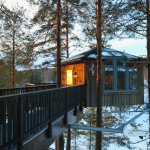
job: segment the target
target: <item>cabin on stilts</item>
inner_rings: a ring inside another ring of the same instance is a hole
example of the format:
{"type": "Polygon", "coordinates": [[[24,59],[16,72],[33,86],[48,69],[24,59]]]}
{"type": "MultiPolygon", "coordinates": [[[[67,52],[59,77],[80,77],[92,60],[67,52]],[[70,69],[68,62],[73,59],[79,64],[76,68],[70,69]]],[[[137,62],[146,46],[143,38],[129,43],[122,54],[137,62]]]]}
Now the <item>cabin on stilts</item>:
{"type": "MultiPolygon", "coordinates": [[[[103,48],[102,53],[102,60],[103,64],[102,68],[103,80],[103,106],[119,106],[130,105],[143,104],[144,102],[144,78],[142,58],[122,52],[116,50],[105,48],[103,48]]],[[[86,84],[86,107],[96,107],[96,95],[97,91],[96,90],[97,84],[96,80],[97,76],[97,48],[94,48],[88,51],[66,59],[62,60],[61,73],[62,87],[69,86],[77,85],[86,84]]]]}

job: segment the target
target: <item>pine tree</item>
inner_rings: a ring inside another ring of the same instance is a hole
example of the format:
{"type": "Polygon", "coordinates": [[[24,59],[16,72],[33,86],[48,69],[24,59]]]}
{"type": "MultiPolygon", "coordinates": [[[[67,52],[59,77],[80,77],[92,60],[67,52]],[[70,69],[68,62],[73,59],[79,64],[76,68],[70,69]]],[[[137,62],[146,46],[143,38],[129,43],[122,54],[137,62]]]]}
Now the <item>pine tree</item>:
{"type": "MultiPolygon", "coordinates": [[[[43,57],[51,59],[50,63],[51,61],[55,62],[56,54],[56,43],[57,35],[56,37],[57,30],[56,25],[57,27],[56,16],[57,18],[56,7],[57,4],[55,0],[50,1],[44,0],[40,0],[35,3],[39,6],[39,10],[34,17],[32,21],[33,21],[34,26],[35,24],[39,26],[39,28],[36,32],[36,37],[37,35],[38,39],[34,47],[38,48],[37,54],[43,57]]],[[[68,51],[68,50],[71,46],[71,45],[75,47],[79,45],[80,44],[78,36],[76,36],[73,32],[74,24],[76,23],[78,16],[81,11],[83,4],[80,0],[63,0],[61,3],[61,56],[62,60],[67,54],[67,58],[69,56],[68,51]]]]}
{"type": "Polygon", "coordinates": [[[2,20],[1,19],[0,34],[1,34],[0,41],[2,57],[8,64],[12,66],[12,88],[15,86],[14,79],[15,74],[14,74],[16,66],[22,66],[26,67],[30,65],[33,60],[34,56],[33,55],[32,43],[33,45],[32,36],[31,38],[30,34],[27,34],[28,30],[28,24],[27,20],[24,16],[24,14],[25,10],[23,8],[19,8],[19,6],[11,11],[5,5],[1,4],[0,8],[0,12],[2,20]]]}
{"type": "Polygon", "coordinates": [[[9,88],[11,87],[11,69],[9,65],[5,62],[3,61],[5,60],[0,59],[0,73],[1,71],[0,76],[0,89],[9,88]]]}

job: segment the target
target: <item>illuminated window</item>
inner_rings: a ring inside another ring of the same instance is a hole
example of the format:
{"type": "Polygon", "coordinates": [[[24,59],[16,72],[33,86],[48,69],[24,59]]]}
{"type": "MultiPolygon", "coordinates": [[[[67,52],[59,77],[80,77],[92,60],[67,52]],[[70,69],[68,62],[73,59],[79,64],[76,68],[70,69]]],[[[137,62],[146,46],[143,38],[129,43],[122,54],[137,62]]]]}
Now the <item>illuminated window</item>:
{"type": "Polygon", "coordinates": [[[66,74],[67,72],[67,85],[69,86],[73,84],[72,75],[72,70],[67,70],[66,74]]]}

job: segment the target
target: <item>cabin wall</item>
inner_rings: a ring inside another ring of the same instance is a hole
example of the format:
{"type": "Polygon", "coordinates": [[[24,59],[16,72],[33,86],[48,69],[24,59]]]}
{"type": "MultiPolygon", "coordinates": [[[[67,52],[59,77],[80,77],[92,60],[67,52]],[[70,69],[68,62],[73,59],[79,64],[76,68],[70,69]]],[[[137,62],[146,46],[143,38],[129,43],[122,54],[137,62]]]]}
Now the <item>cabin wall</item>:
{"type": "Polygon", "coordinates": [[[92,62],[86,62],[85,65],[85,75],[86,91],[86,106],[89,107],[97,107],[97,84],[96,86],[97,82],[96,84],[97,75],[97,71],[96,67],[97,63],[95,62],[94,61],[92,66],[92,62]]]}
{"type": "MultiPolygon", "coordinates": [[[[144,81],[143,66],[138,66],[138,91],[134,91],[118,92],[120,91],[114,92],[108,92],[104,91],[103,100],[103,106],[117,106],[130,105],[143,104],[144,102],[144,81]]],[[[89,107],[97,107],[97,89],[96,80],[97,76],[96,62],[94,62],[95,69],[95,73],[92,77],[91,66],[92,63],[90,62],[85,64],[85,73],[86,91],[86,106],[89,107]]],[[[103,80],[104,82],[104,79],[103,80]]]]}
{"type": "Polygon", "coordinates": [[[61,75],[62,87],[67,86],[67,70],[72,70],[72,85],[80,85],[85,84],[84,71],[84,63],[80,63],[80,64],[67,65],[61,66],[61,75]]]}

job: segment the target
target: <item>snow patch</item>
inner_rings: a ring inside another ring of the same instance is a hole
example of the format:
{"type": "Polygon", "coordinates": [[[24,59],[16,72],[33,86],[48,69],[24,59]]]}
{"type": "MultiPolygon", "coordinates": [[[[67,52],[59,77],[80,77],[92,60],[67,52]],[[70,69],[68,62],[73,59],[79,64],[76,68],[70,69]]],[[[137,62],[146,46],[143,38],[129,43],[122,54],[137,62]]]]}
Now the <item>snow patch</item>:
{"type": "Polygon", "coordinates": [[[97,55],[93,54],[91,54],[87,57],[90,58],[97,59],[97,55]]]}

